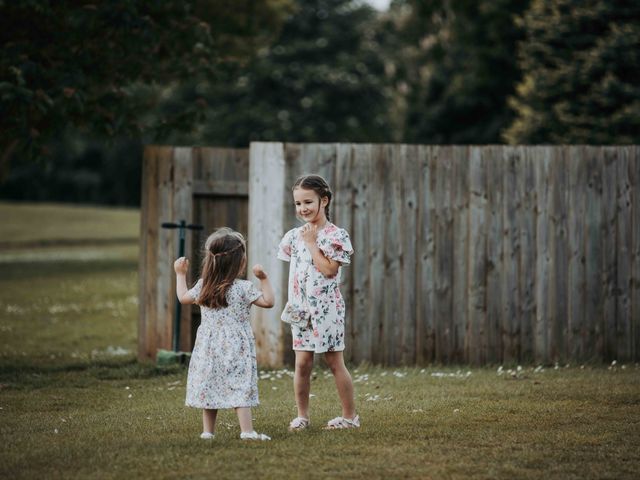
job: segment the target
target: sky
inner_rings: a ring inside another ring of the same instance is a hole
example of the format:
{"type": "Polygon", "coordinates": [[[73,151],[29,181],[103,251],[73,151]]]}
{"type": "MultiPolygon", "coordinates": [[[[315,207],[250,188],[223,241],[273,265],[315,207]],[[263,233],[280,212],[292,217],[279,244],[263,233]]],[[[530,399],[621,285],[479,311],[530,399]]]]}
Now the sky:
{"type": "Polygon", "coordinates": [[[391,0],[364,0],[364,3],[367,3],[377,10],[387,10],[389,6],[391,0]]]}

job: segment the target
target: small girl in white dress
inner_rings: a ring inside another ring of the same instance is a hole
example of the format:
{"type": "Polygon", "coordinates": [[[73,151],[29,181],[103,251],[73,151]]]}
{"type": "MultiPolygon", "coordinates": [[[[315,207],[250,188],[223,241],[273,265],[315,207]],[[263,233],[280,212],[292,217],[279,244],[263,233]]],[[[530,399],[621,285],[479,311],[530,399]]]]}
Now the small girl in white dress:
{"type": "Polygon", "coordinates": [[[274,293],[267,275],[259,264],[253,267],[253,273],[260,280],[261,290],[256,289],[250,281],[238,279],[246,268],[246,244],[241,234],[225,227],[217,230],[206,240],[201,279],[188,291],[186,280],[189,263],[184,256],[174,262],[178,300],[183,304],[198,304],[201,309],[201,320],[190,362],[187,382],[186,405],[203,409],[203,439],[213,439],[218,408],[234,408],[238,416],[242,439],[253,440],[271,440],[267,435],[255,433],[252,424],[251,407],[258,405],[257,372],[255,341],[250,322],[250,308],[251,304],[270,309],[274,303],[274,293]]]}
{"type": "Polygon", "coordinates": [[[330,222],[328,209],[333,194],[324,179],[317,175],[306,175],[298,179],[292,188],[297,217],[306,222],[302,227],[294,228],[285,234],[279,245],[278,259],[290,262],[288,293],[288,303],[297,311],[306,311],[310,319],[305,327],[291,323],[295,361],[294,388],[298,414],[288,426],[291,431],[303,430],[309,426],[309,408],[310,378],[313,365],[314,353],[324,353],[325,360],[333,374],[342,408],[342,415],[329,421],[326,428],[331,429],[356,428],[360,426],[360,421],[355,409],[352,379],[344,363],[343,352],[345,347],[344,338],[345,305],[339,289],[341,265],[349,264],[353,252],[348,233],[330,222]]]}

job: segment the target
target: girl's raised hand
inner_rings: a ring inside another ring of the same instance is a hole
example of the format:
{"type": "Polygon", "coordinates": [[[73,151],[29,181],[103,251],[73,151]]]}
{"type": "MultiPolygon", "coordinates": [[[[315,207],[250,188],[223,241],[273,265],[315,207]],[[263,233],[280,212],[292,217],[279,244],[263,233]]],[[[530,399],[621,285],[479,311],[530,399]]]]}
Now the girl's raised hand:
{"type": "Polygon", "coordinates": [[[254,275],[259,279],[264,279],[268,276],[267,275],[263,268],[261,264],[257,264],[253,266],[252,270],[254,275]]]}
{"type": "Polygon", "coordinates": [[[313,245],[316,243],[318,228],[317,230],[317,226],[306,223],[302,228],[301,232],[302,238],[305,244],[309,245],[313,245]]]}
{"type": "Polygon", "coordinates": [[[189,260],[185,257],[179,257],[174,263],[174,269],[177,275],[178,274],[186,274],[188,270],[189,266],[189,260]]]}

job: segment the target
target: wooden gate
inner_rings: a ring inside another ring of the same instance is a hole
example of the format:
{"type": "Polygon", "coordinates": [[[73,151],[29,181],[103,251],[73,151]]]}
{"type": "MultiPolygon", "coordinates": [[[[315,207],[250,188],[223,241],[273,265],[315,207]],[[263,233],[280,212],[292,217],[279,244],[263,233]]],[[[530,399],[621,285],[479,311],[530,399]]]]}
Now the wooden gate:
{"type": "MultiPolygon", "coordinates": [[[[138,352],[139,360],[154,360],[158,348],[171,349],[174,311],[176,299],[173,262],[178,252],[178,231],[160,228],[161,222],[178,222],[183,219],[188,223],[201,224],[204,228],[201,232],[187,232],[186,255],[191,262],[188,284],[192,285],[197,278],[201,262],[201,251],[204,241],[210,232],[221,226],[228,226],[248,236],[248,149],[148,146],[145,150],[143,163],[140,242],[138,352]]],[[[180,350],[191,351],[199,320],[199,309],[183,306],[181,313],[181,335],[180,350]]]]}

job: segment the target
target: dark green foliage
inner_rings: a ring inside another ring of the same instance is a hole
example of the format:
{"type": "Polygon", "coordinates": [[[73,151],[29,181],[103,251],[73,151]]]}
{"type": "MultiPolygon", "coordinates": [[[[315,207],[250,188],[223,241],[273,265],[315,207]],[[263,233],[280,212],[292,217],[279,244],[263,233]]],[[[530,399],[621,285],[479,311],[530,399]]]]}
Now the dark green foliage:
{"type": "Polygon", "coordinates": [[[122,139],[111,142],[108,148],[98,142],[84,142],[77,139],[73,141],[58,142],[49,146],[50,152],[45,160],[38,162],[33,161],[13,162],[11,170],[0,191],[0,198],[34,201],[49,201],[53,200],[63,202],[137,206],[140,200],[142,146],[138,141],[122,139]]]}
{"type": "Polygon", "coordinates": [[[0,149],[5,158],[14,151],[35,159],[47,153],[50,141],[69,133],[105,137],[118,135],[137,136],[143,132],[136,112],[153,105],[132,101],[131,88],[135,82],[163,83],[212,69],[207,59],[213,46],[209,27],[191,14],[189,4],[181,2],[142,2],[138,1],[98,2],[33,0],[26,2],[2,2],[0,14],[0,41],[2,48],[0,79],[0,149]],[[176,61],[187,52],[199,61],[184,63],[176,61]]]}
{"type": "Polygon", "coordinates": [[[517,42],[522,38],[522,28],[517,25],[514,17],[527,9],[528,0],[432,1],[408,0],[398,3],[398,19],[406,44],[414,47],[404,50],[406,70],[399,70],[399,80],[404,82],[406,94],[406,117],[404,139],[409,142],[446,144],[487,143],[499,143],[501,131],[510,124],[513,114],[508,110],[507,99],[520,75],[515,59],[517,42]]]}
{"type": "Polygon", "coordinates": [[[511,102],[518,116],[504,135],[508,143],[554,143],[627,144],[640,142],[640,2],[619,0],[534,0],[531,7],[522,20],[527,35],[520,47],[519,60],[524,76],[517,88],[517,94],[511,102]]]}
{"type": "MultiPolygon", "coordinates": [[[[388,141],[392,139],[387,117],[388,99],[383,63],[373,37],[375,14],[370,8],[359,6],[350,0],[297,1],[296,10],[286,21],[279,37],[270,45],[264,45],[250,61],[229,63],[222,81],[209,83],[202,95],[208,103],[208,114],[199,139],[203,143],[237,146],[247,146],[252,140],[310,142],[333,142],[337,141],[368,142],[388,141]]],[[[199,85],[193,85],[189,91],[182,92],[185,98],[196,96],[199,85]]]]}
{"type": "Polygon", "coordinates": [[[135,0],[107,2],[33,0],[28,2],[0,2],[0,42],[2,49],[0,68],[0,150],[5,157],[15,150],[38,158],[51,140],[66,134],[77,134],[92,137],[109,137],[121,136],[154,138],[156,133],[148,129],[149,125],[170,125],[171,129],[191,129],[191,124],[184,118],[195,119],[206,105],[196,101],[182,110],[180,119],[167,115],[150,123],[144,116],[177,84],[198,79],[214,80],[219,62],[228,56],[247,56],[254,42],[265,38],[278,27],[283,8],[277,1],[262,0],[229,7],[228,2],[210,0],[146,2],[135,0]]]}
{"type": "Polygon", "coordinates": [[[147,2],[136,0],[110,2],[29,0],[25,1],[0,1],[0,181],[5,180],[2,190],[3,197],[110,203],[135,204],[139,195],[140,152],[142,142],[161,142],[178,132],[192,132],[206,116],[207,104],[197,95],[179,100],[181,108],[170,108],[177,91],[184,83],[217,82],[221,64],[232,58],[248,58],[257,47],[277,32],[289,7],[288,0],[256,0],[234,4],[220,0],[207,0],[147,2]]]}

